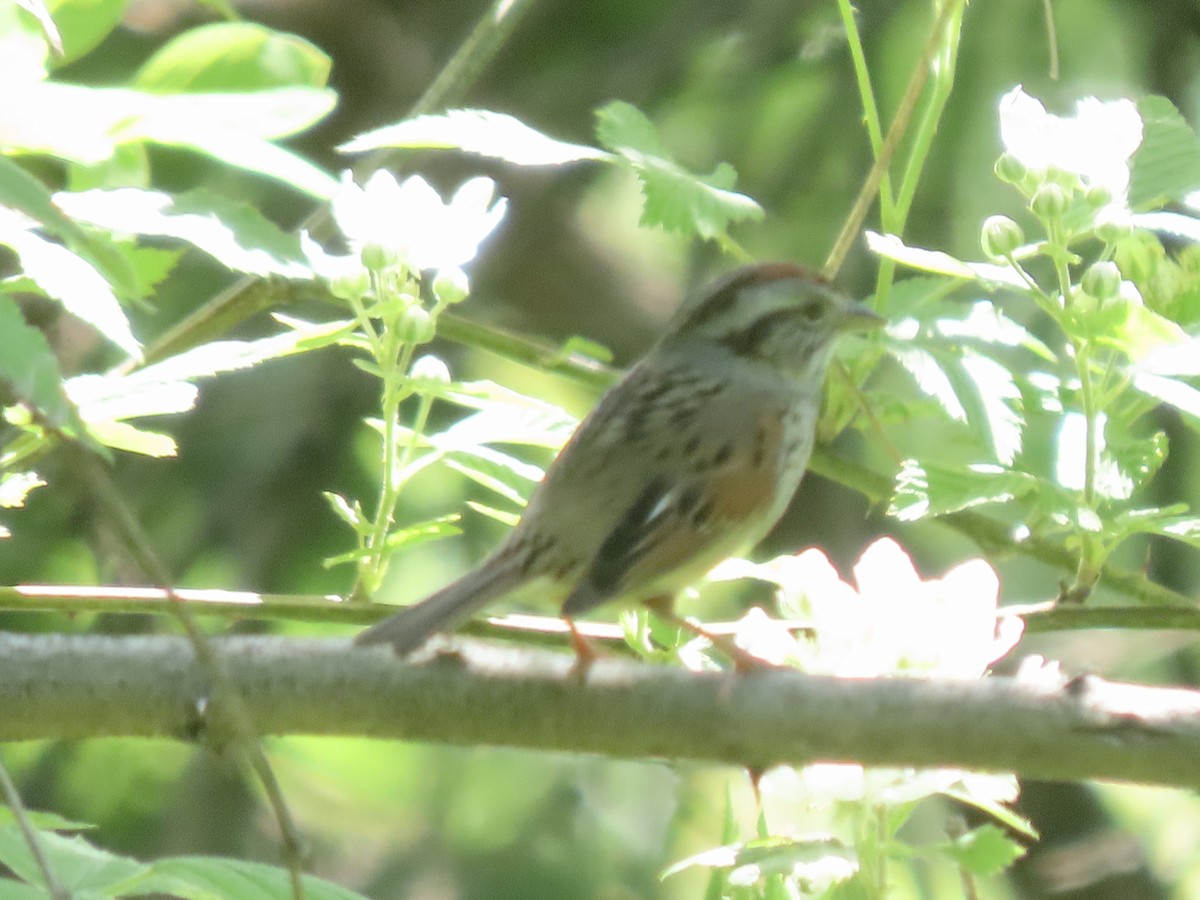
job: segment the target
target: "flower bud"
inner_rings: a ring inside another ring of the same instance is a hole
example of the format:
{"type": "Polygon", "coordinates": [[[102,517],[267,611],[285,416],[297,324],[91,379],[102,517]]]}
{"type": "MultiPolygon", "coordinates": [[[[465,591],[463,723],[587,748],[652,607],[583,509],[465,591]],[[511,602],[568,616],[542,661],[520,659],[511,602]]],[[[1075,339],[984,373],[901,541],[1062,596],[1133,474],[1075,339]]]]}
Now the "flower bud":
{"type": "Polygon", "coordinates": [[[416,360],[413,364],[411,370],[411,378],[416,381],[432,382],[438,384],[448,384],[452,381],[449,369],[441,359],[432,355],[425,355],[416,360]]]}
{"type": "Polygon", "coordinates": [[[1008,217],[996,215],[985,220],[981,230],[981,245],[985,255],[994,260],[1004,259],[1019,247],[1024,241],[1023,231],[1017,223],[1008,217]]]}
{"type": "Polygon", "coordinates": [[[1130,236],[1133,232],[1133,226],[1126,212],[1112,209],[1102,211],[1097,217],[1095,231],[1098,238],[1108,244],[1112,245],[1130,236]]]}
{"type": "Polygon", "coordinates": [[[1092,264],[1085,272],[1081,281],[1081,286],[1084,292],[1100,301],[1110,300],[1118,295],[1121,283],[1121,274],[1116,264],[1110,261],[1103,261],[1092,264]]]}
{"type": "Polygon", "coordinates": [[[1085,194],[1085,200],[1089,206],[1095,209],[1100,209],[1107,205],[1112,201],[1113,197],[1111,190],[1105,186],[1100,184],[1089,186],[1085,194]]]}
{"type": "Polygon", "coordinates": [[[435,331],[435,324],[428,310],[417,304],[408,307],[402,314],[397,323],[397,327],[403,340],[407,343],[414,344],[425,344],[433,338],[435,331]]]}
{"type": "Polygon", "coordinates": [[[1032,212],[1040,219],[1044,221],[1057,221],[1067,211],[1070,202],[1067,192],[1059,185],[1051,182],[1041,185],[1034,194],[1029,205],[1032,212]]]}
{"type": "Polygon", "coordinates": [[[468,278],[461,268],[454,267],[438,271],[432,285],[433,294],[439,302],[447,304],[455,304],[465,300],[470,290],[468,278]]]}
{"type": "Polygon", "coordinates": [[[1029,173],[1028,169],[1020,159],[1011,153],[1004,153],[997,161],[994,168],[995,174],[1001,181],[1018,187],[1022,185],[1029,173]]]}
{"type": "Polygon", "coordinates": [[[382,271],[390,268],[398,264],[402,261],[395,247],[372,241],[363,245],[360,251],[360,259],[365,267],[373,271],[382,271]]]}
{"type": "Polygon", "coordinates": [[[365,297],[370,288],[370,278],[366,269],[359,268],[341,274],[329,281],[329,289],[333,296],[341,300],[354,301],[360,300],[365,297]]]}

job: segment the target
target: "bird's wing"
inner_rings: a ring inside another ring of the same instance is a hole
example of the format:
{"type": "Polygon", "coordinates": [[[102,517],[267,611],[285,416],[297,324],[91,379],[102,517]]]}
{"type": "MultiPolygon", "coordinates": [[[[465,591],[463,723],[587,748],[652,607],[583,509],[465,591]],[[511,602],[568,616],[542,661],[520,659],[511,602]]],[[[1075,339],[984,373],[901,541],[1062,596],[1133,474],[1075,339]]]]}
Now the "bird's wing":
{"type": "Polygon", "coordinates": [[[673,594],[727,556],[760,537],[759,530],[771,524],[768,511],[775,501],[775,456],[748,442],[720,465],[698,474],[673,478],[662,474],[650,482],[616,521],[565,602],[563,615],[576,616],[611,598],[628,595],[647,600],[659,592],[673,594]]]}

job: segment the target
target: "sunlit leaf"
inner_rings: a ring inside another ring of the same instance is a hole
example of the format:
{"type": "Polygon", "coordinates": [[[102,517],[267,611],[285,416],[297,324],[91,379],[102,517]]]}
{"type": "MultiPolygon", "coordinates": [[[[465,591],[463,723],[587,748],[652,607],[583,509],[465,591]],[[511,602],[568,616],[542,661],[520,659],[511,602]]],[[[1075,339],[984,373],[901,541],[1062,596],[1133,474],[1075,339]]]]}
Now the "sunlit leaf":
{"type": "Polygon", "coordinates": [[[369,131],[340,146],[342,152],[359,152],[386,147],[413,149],[455,149],[503,160],[515,165],[532,166],[551,166],[586,160],[603,160],[611,158],[610,154],[593,147],[557,140],[539,132],[512,116],[487,110],[459,109],[436,115],[425,115],[369,131]]]}
{"type": "Polygon", "coordinates": [[[248,204],[236,202],[205,191],[194,191],[175,196],[131,187],[112,190],[95,190],[72,194],[62,193],[55,195],[56,204],[77,219],[117,233],[177,238],[196,246],[232,270],[261,276],[276,275],[291,278],[306,278],[310,273],[301,253],[298,237],[281,229],[248,204]]]}
{"type": "Polygon", "coordinates": [[[732,222],[762,218],[763,210],[753,199],[732,190],[736,180],[736,173],[730,164],[722,163],[709,175],[701,176],[688,172],[669,157],[653,125],[642,112],[630,104],[616,101],[597,111],[597,133],[601,142],[635,172],[642,184],[645,202],[641,223],[685,234],[693,233],[708,239],[724,234],[732,222]]]}
{"type": "MultiPolygon", "coordinates": [[[[11,472],[0,474],[0,507],[9,508],[18,508],[24,506],[28,494],[38,487],[45,486],[46,482],[34,471],[23,471],[21,472],[11,472]]],[[[4,821],[3,814],[4,808],[0,806],[0,822],[4,821]]]]}
{"type": "Polygon", "coordinates": [[[990,464],[975,464],[956,469],[910,459],[904,462],[897,476],[895,492],[887,513],[905,522],[961,510],[989,503],[1006,502],[1038,491],[1039,480],[1031,474],[990,464]]]}
{"type": "Polygon", "coordinates": [[[1173,407],[1183,414],[1184,421],[1194,428],[1200,428],[1200,391],[1190,385],[1176,379],[1145,372],[1136,372],[1131,383],[1140,392],[1173,407]]]}
{"type": "Polygon", "coordinates": [[[143,63],[134,77],[134,84],[139,88],[156,91],[235,92],[292,86],[322,88],[326,85],[331,65],[330,57],[313,44],[293,34],[286,34],[253,22],[238,21],[215,23],[189,29],[161,46],[143,63]]]}
{"type": "Polygon", "coordinates": [[[18,229],[0,230],[0,243],[8,246],[17,256],[22,274],[47,296],[59,301],[67,311],[96,328],[103,335],[135,359],[141,359],[141,346],[132,333],[129,321],[109,283],[92,264],[60,244],[49,241],[30,231],[18,229]]]}
{"type": "Polygon", "coordinates": [[[1156,207],[1167,201],[1180,199],[1189,192],[1200,188],[1200,141],[1174,105],[1162,96],[1147,96],[1138,101],[1138,110],[1143,122],[1143,137],[1140,147],[1132,158],[1129,203],[1132,208],[1140,210],[1156,207]]]}
{"type": "Polygon", "coordinates": [[[1008,285],[1024,289],[1028,286],[1011,267],[985,263],[961,261],[943,252],[910,247],[895,235],[882,235],[868,231],[866,235],[867,245],[872,252],[918,270],[988,283],[1008,285]]]}

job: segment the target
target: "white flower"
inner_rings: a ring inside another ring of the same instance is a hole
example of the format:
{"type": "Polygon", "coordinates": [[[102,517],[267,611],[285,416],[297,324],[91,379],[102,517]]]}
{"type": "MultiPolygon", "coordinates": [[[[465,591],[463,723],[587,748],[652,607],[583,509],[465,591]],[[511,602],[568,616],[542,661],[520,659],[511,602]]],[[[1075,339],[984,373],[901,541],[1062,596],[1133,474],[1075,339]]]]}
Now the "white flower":
{"type": "Polygon", "coordinates": [[[892,538],[882,538],[869,546],[853,569],[857,587],[844,582],[822,551],[813,548],[796,556],[779,558],[754,569],[755,576],[778,583],[781,605],[791,617],[811,624],[811,638],[785,646],[779,634],[765,628],[760,615],[746,616],[744,629],[739,628],[739,642],[753,652],[760,647],[772,660],[794,659],[804,671],[847,677],[902,675],[925,677],[979,678],[991,663],[1012,649],[1021,633],[1020,620],[1010,617],[997,618],[998,576],[987,562],[978,558],[957,566],[940,579],[922,580],[905,551],[892,538]]]}
{"type": "Polygon", "coordinates": [[[1074,117],[1060,117],[1049,114],[1041,102],[1025,93],[1019,85],[1001,99],[999,106],[1001,135],[1007,152],[1016,157],[1030,170],[1041,173],[1053,168],[1079,176],[1086,187],[1101,186],[1110,190],[1114,204],[1124,208],[1129,184],[1129,159],[1141,143],[1143,132],[1142,121],[1135,105],[1126,99],[1106,103],[1091,97],[1079,100],[1074,117]]]}
{"type": "Polygon", "coordinates": [[[341,187],[331,202],[332,215],[355,252],[370,244],[385,248],[416,270],[458,268],[471,261],[476,255],[480,245],[500,223],[506,211],[507,199],[495,197],[495,184],[490,178],[479,177],[468,180],[454,194],[448,204],[421,176],[413,175],[400,184],[390,172],[378,169],[362,187],[354,183],[349,172],[343,172],[341,187]]]}

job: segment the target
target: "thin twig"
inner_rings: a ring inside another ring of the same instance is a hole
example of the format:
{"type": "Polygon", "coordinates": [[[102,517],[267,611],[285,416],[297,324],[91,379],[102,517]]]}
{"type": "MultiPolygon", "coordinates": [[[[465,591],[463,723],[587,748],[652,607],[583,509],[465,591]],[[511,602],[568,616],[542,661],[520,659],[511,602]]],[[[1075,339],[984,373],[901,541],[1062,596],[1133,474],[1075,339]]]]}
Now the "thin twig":
{"type": "Polygon", "coordinates": [[[72,447],[81,482],[88,486],[99,508],[115,528],[123,548],[146,577],[157,584],[171,602],[169,608],[181,625],[199,664],[210,682],[212,699],[207,715],[212,732],[214,723],[224,726],[241,758],[261,783],[278,823],[283,843],[283,856],[291,877],[293,898],[303,900],[305,895],[302,878],[306,849],[250,716],[220,657],[216,653],[188,606],[170,586],[172,579],[155,552],[147,535],[120,495],[105,464],[89,451],[74,445],[67,445],[72,447]]]}
{"type": "Polygon", "coordinates": [[[882,147],[863,184],[839,235],[822,269],[822,276],[833,279],[840,269],[867,216],[883,177],[906,131],[929,75],[931,63],[936,53],[946,25],[959,7],[957,0],[946,0],[935,22],[925,46],[909,80],[907,88],[889,128],[882,147]]]}
{"type": "Polygon", "coordinates": [[[0,758],[0,789],[36,864],[42,874],[46,889],[52,900],[70,900],[71,894],[63,885],[54,871],[46,854],[37,830],[29,819],[19,793],[6,768],[0,758]]]}

